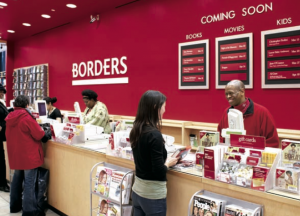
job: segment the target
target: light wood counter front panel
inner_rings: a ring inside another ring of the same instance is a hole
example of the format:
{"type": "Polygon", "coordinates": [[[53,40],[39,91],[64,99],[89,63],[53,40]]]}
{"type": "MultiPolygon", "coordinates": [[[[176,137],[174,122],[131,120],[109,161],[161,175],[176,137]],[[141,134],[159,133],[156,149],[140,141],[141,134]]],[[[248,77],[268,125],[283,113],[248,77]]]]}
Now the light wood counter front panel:
{"type": "MultiPolygon", "coordinates": [[[[106,161],[106,154],[94,153],[93,152],[49,141],[45,147],[45,162],[44,167],[50,170],[49,188],[48,201],[50,205],[67,215],[72,216],[85,216],[89,215],[90,209],[90,184],[89,177],[91,168],[97,163],[101,161],[106,161]]],[[[99,199],[95,196],[93,200],[96,204],[99,199]]]]}

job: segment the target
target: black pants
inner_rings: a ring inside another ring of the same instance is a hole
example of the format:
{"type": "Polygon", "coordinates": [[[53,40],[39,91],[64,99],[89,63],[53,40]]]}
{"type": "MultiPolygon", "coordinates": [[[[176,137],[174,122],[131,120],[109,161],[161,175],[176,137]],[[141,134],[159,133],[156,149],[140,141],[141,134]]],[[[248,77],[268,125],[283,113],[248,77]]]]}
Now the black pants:
{"type": "Polygon", "coordinates": [[[0,142],[0,187],[6,186],[7,185],[6,176],[6,170],[5,155],[3,143],[2,139],[0,142]]]}

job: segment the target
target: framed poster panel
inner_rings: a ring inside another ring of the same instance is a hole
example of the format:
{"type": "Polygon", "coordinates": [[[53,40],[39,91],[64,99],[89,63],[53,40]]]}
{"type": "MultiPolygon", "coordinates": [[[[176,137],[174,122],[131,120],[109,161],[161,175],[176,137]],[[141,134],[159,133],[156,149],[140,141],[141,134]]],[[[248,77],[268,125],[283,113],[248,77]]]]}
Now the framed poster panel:
{"type": "Polygon", "coordinates": [[[300,88],[300,26],[284,28],[266,31],[261,32],[261,41],[262,63],[262,88],[300,88]]]}
{"type": "Polygon", "coordinates": [[[223,89],[228,82],[232,80],[241,80],[244,84],[246,89],[253,88],[253,38],[252,33],[246,33],[248,34],[243,34],[216,38],[216,89],[223,89]]]}
{"type": "Polygon", "coordinates": [[[209,48],[208,50],[209,44],[209,40],[199,40],[201,41],[196,41],[183,43],[179,43],[179,89],[209,89],[209,48]]]}

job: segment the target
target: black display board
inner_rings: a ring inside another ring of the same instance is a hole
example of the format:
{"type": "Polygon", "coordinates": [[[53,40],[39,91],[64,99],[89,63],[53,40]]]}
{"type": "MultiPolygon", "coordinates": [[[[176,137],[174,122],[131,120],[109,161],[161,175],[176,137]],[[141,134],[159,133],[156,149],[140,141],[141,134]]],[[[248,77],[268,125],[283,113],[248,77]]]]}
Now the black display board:
{"type": "Polygon", "coordinates": [[[179,43],[179,89],[209,89],[209,77],[208,74],[209,68],[208,60],[209,62],[208,48],[209,44],[208,40],[203,40],[199,41],[196,41],[184,43],[179,43]]]}
{"type": "Polygon", "coordinates": [[[296,27],[286,28],[267,31],[262,32],[262,88],[300,88],[300,26],[296,27]]]}
{"type": "Polygon", "coordinates": [[[216,38],[216,88],[219,89],[224,88],[227,83],[232,80],[240,80],[244,83],[246,88],[252,88],[253,86],[252,82],[253,78],[253,67],[252,58],[253,60],[252,51],[252,33],[248,34],[244,34],[225,37],[216,38]]]}

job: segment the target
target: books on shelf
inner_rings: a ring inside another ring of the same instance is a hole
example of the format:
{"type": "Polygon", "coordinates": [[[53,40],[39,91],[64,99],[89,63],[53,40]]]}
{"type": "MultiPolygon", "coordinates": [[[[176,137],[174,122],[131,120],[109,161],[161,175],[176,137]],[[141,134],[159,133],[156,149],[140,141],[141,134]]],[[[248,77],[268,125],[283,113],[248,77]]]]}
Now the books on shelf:
{"type": "Polygon", "coordinates": [[[133,174],[129,174],[125,176],[126,173],[125,172],[117,171],[113,171],[111,180],[109,194],[109,198],[118,202],[120,202],[121,200],[121,191],[122,189],[122,204],[128,204],[129,202],[130,195],[132,183],[133,174]],[[123,183],[121,185],[121,182],[124,177],[123,183]]]}
{"type": "Polygon", "coordinates": [[[204,195],[195,195],[193,199],[193,203],[192,216],[207,215],[216,216],[220,216],[224,214],[224,209],[226,204],[226,200],[223,200],[214,198],[204,195]]]}
{"type": "Polygon", "coordinates": [[[102,166],[98,166],[97,168],[96,177],[97,180],[95,184],[94,192],[99,193],[99,194],[104,196],[107,197],[109,196],[109,192],[111,181],[113,171],[115,171],[116,170],[106,167],[102,166]]]}

